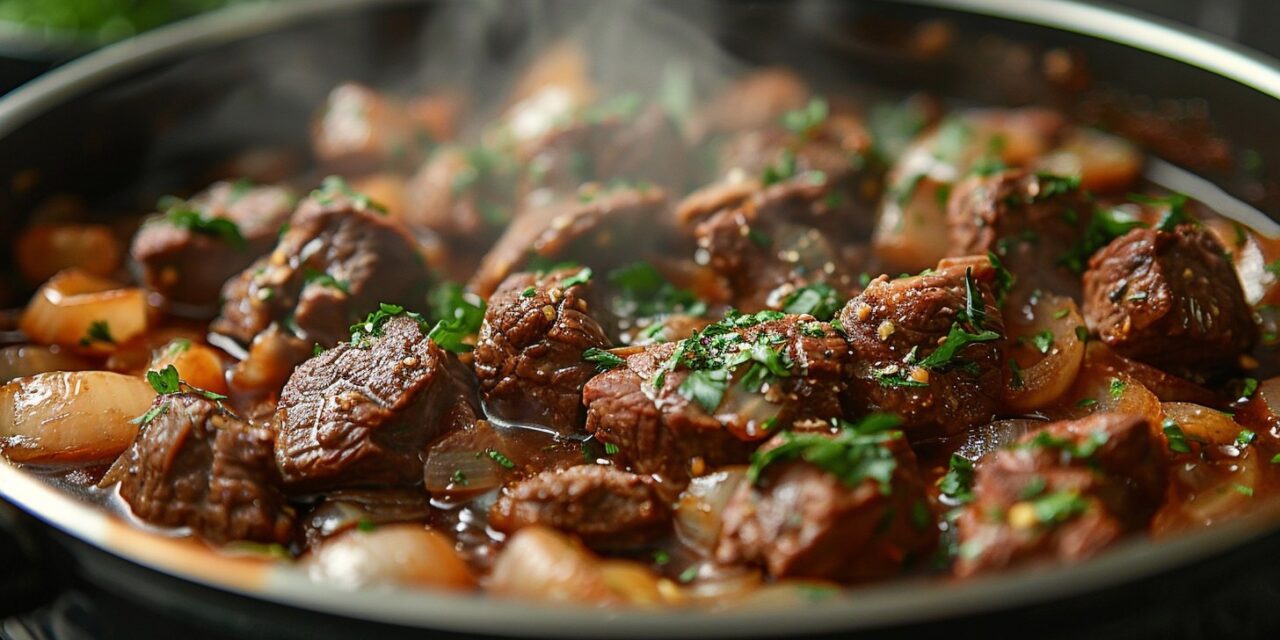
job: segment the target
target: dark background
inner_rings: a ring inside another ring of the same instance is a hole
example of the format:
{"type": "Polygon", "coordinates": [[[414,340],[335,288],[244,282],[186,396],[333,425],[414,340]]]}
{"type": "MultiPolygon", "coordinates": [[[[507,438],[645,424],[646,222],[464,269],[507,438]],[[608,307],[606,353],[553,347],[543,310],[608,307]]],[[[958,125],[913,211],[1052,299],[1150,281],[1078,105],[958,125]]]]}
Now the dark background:
{"type": "MultiPolygon", "coordinates": [[[[64,569],[66,560],[50,549],[29,517],[0,501],[0,640],[47,640],[114,638],[179,638],[197,640],[220,637],[198,628],[183,628],[181,622],[156,611],[136,611],[120,597],[75,582],[64,569]]],[[[1110,3],[1193,27],[1246,46],[1280,59],[1280,0],[1116,0],[1110,3]]],[[[77,52],[46,52],[39,54],[5,55],[4,47],[0,45],[0,92],[7,92],[28,79],[75,56],[77,52]]],[[[1260,585],[1231,584],[1230,578],[1223,576],[1222,592],[1224,596],[1234,590],[1268,588],[1260,585]]],[[[1225,620],[1211,637],[1236,637],[1242,634],[1225,620]]],[[[1165,634],[1130,628],[1115,637],[1138,638],[1165,634]]],[[[938,629],[924,632],[958,637],[967,635],[938,629]]],[[[1063,621],[1063,637],[1070,637],[1071,621],[1063,621]]],[[[1252,625],[1252,629],[1242,635],[1252,636],[1261,629],[1252,625]]],[[[1257,618],[1275,618],[1279,611],[1270,616],[1257,612],[1257,618]]],[[[1155,594],[1160,588],[1148,586],[1155,594]]]]}

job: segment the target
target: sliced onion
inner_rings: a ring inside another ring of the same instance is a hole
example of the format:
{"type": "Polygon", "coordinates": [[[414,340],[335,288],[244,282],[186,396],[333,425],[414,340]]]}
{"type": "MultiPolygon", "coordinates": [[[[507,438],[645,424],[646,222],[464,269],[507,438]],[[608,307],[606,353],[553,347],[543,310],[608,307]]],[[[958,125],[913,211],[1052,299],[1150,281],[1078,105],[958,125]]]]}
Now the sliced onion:
{"type": "Polygon", "coordinates": [[[20,321],[20,328],[34,341],[44,344],[57,344],[88,352],[109,353],[118,344],[129,340],[145,331],[147,326],[147,308],[144,290],[137,288],[120,288],[114,283],[77,270],[68,270],[59,273],[43,285],[27,306],[20,321]],[[101,331],[91,333],[90,328],[99,322],[111,340],[97,339],[103,337],[101,331]]]}
{"type": "Polygon", "coordinates": [[[1203,458],[1171,465],[1171,496],[1157,513],[1151,525],[1153,535],[1161,537],[1191,528],[1209,526],[1216,522],[1247,513],[1256,508],[1261,498],[1253,496],[1265,480],[1262,467],[1267,465],[1267,459],[1259,455],[1259,450],[1251,446],[1239,451],[1231,447],[1222,447],[1203,458]],[[1234,451],[1236,455],[1223,455],[1228,451],[1234,451]]]}
{"type": "Polygon", "coordinates": [[[1090,191],[1112,192],[1124,189],[1135,182],[1142,170],[1143,155],[1133,144],[1121,138],[1092,129],[1080,128],[1068,135],[1061,145],[1035,163],[1037,169],[1057,175],[1080,177],[1080,188],[1090,191]]]}
{"type": "Polygon", "coordinates": [[[61,371],[82,371],[92,368],[92,362],[57,346],[27,345],[17,345],[0,348],[0,384],[17,378],[31,376],[42,373],[61,371]]]}
{"type": "Polygon", "coordinates": [[[696,580],[684,589],[684,593],[691,601],[715,606],[735,602],[759,589],[764,583],[763,575],[759,570],[741,566],[727,567],[718,567],[707,564],[700,567],[696,580]]]}
{"type": "Polygon", "coordinates": [[[1068,391],[1079,373],[1085,354],[1085,345],[1076,334],[1076,328],[1085,324],[1074,301],[1066,297],[1043,293],[1021,306],[1021,311],[1007,314],[1006,322],[1007,332],[1011,340],[1010,355],[1021,367],[1019,379],[1006,379],[1004,393],[1005,402],[1013,411],[1026,412],[1045,407],[1055,402],[1068,391]],[[1045,354],[1035,343],[1036,337],[1049,337],[1051,341],[1045,354]]]}
{"type": "Polygon", "coordinates": [[[103,224],[36,224],[22,233],[15,244],[15,257],[19,268],[29,283],[41,283],[64,269],[76,268],[94,276],[108,277],[119,267],[122,253],[121,245],[109,227],[103,224]]]}
{"type": "Polygon", "coordinates": [[[1139,381],[1118,368],[1086,356],[1084,365],[1076,379],[1075,383],[1064,397],[1065,403],[1044,412],[1049,417],[1057,419],[1074,419],[1100,412],[1117,412],[1145,417],[1154,429],[1158,430],[1163,414],[1160,400],[1139,381]]]}
{"type": "Polygon", "coordinates": [[[916,272],[933,266],[946,255],[948,248],[945,205],[939,202],[941,183],[928,177],[908,176],[889,183],[897,186],[888,190],[880,205],[872,241],[875,253],[894,271],[916,272]],[[905,189],[912,189],[908,196],[901,195],[905,189]]]}
{"type": "Polygon", "coordinates": [[[353,588],[374,584],[390,584],[460,590],[472,590],[476,581],[448,538],[438,533],[413,524],[377,525],[371,531],[353,530],[326,541],[306,558],[306,565],[309,576],[316,581],[353,588]]]}
{"type": "Polygon", "coordinates": [[[527,600],[582,604],[608,605],[623,603],[623,598],[611,588],[599,559],[570,537],[542,526],[531,526],[520,529],[512,536],[496,559],[490,577],[489,591],[493,595],[527,600]]]}
{"type": "Polygon", "coordinates": [[[216,393],[227,394],[227,387],[223,360],[219,352],[203,344],[195,343],[188,339],[178,338],[158,349],[147,370],[162,370],[171,364],[177,369],[180,378],[188,384],[216,393]]]}
{"type": "Polygon", "coordinates": [[[0,448],[10,460],[31,463],[73,463],[110,461],[127,447],[137,435],[138,427],[131,421],[149,410],[155,395],[154,390],[141,378],[103,371],[45,373],[12,381],[0,388],[0,448]]]}
{"type": "Polygon", "coordinates": [[[1221,446],[1230,446],[1234,444],[1243,427],[1222,412],[1196,404],[1181,402],[1167,402],[1162,405],[1164,417],[1176,422],[1187,438],[1210,445],[1221,446]]]}
{"type": "Polygon", "coordinates": [[[664,589],[660,578],[649,567],[634,561],[611,559],[600,562],[601,572],[608,587],[624,601],[633,606],[654,606],[672,603],[672,597],[679,597],[678,590],[664,589]]]}
{"type": "Polygon", "coordinates": [[[483,449],[462,451],[450,450],[438,450],[434,447],[429,454],[424,466],[425,489],[434,495],[462,493],[484,492],[501,486],[502,478],[499,473],[500,467],[484,453],[483,449]]]}
{"type": "Polygon", "coordinates": [[[687,545],[705,555],[712,553],[721,530],[723,510],[746,476],[745,467],[731,467],[711,474],[694,478],[679,497],[674,518],[676,535],[687,545]]]}

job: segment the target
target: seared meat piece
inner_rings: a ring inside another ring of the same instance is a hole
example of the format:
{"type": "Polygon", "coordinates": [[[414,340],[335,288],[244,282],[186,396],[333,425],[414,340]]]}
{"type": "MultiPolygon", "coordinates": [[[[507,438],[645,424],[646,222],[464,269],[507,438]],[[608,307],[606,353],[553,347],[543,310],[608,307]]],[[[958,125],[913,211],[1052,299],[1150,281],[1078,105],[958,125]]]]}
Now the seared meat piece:
{"type": "Polygon", "coordinates": [[[616,180],[653,183],[665,189],[682,190],[688,181],[688,159],[691,155],[672,120],[662,108],[655,106],[644,108],[624,95],[618,99],[605,101],[589,108],[571,124],[556,128],[533,140],[526,142],[517,152],[523,166],[528,166],[526,181],[521,190],[525,194],[540,189],[548,189],[557,194],[571,194],[587,182],[606,183],[616,180]]]}
{"type": "Polygon", "coordinates": [[[842,414],[839,400],[850,365],[847,345],[830,327],[807,316],[785,316],[775,311],[749,316],[734,316],[706,327],[687,340],[650,347],[628,358],[625,363],[592,379],[583,390],[588,411],[587,428],[598,440],[618,446],[616,459],[640,474],[654,474],[677,491],[702,469],[745,461],[753,443],[775,432],[796,427],[817,427],[842,414]]]}
{"type": "Polygon", "coordinates": [[[547,471],[507,486],[490,513],[490,524],[494,529],[509,534],[526,526],[543,525],[577,535],[589,546],[600,548],[619,548],[641,544],[662,533],[670,522],[670,509],[657,493],[652,480],[611,466],[597,465],[581,465],[558,471],[547,471]]]}
{"type": "Polygon", "coordinates": [[[486,299],[509,274],[526,266],[531,258],[550,263],[575,261],[600,271],[641,258],[653,248],[663,246],[671,226],[668,216],[666,192],[655,188],[638,189],[621,188],[595,192],[584,192],[581,197],[563,200],[525,212],[516,218],[485,257],[470,282],[470,288],[486,299]]]}
{"type": "Polygon", "coordinates": [[[341,343],[298,366],[282,391],[279,404],[276,457],[286,488],[292,493],[321,491],[339,488],[420,485],[423,480],[423,458],[428,445],[442,435],[476,421],[477,411],[473,374],[455,356],[428,340],[418,320],[400,315],[385,322],[378,337],[368,338],[366,344],[341,343]]]}
{"type": "Polygon", "coordinates": [[[209,316],[216,312],[221,285],[271,249],[294,206],[295,196],[288,188],[273,186],[255,186],[245,183],[219,182],[187,201],[172,204],[167,211],[146,221],[133,239],[131,257],[141,269],[141,278],[147,288],[160,294],[173,309],[185,315],[209,316]],[[233,223],[239,235],[221,236],[207,223],[226,224],[223,220],[233,223]]]}
{"type": "Polygon", "coordinates": [[[279,478],[273,456],[273,440],[271,431],[250,426],[211,400],[194,393],[160,395],[153,406],[154,417],[142,427],[138,437],[103,477],[103,486],[120,482],[120,494],[137,517],[156,525],[170,527],[190,527],[195,534],[217,545],[238,540],[284,543],[291,539],[293,513],[279,488],[279,478]]]}
{"type": "Polygon", "coordinates": [[[1012,170],[989,176],[974,176],[957,185],[949,200],[947,218],[950,245],[948,256],[984,255],[993,251],[1017,278],[1016,290],[1024,295],[1038,288],[1079,299],[1081,262],[1088,257],[1074,255],[1092,216],[1093,205],[1080,190],[1076,180],[1018,170],[1012,170]]]}
{"type": "Polygon", "coordinates": [[[589,348],[607,349],[610,345],[599,323],[591,317],[587,297],[590,283],[579,282],[583,268],[557,270],[544,275],[519,273],[507,278],[490,299],[473,358],[487,415],[504,421],[537,424],[565,434],[580,430],[586,417],[582,404],[582,387],[596,372],[596,364],[584,360],[584,352],[589,348]]]}
{"type": "Polygon", "coordinates": [[[903,429],[911,440],[959,433],[995,418],[1002,383],[1003,349],[1003,323],[990,286],[996,273],[984,257],[946,265],[925,275],[893,279],[883,276],[873,280],[861,294],[848,302],[838,318],[857,360],[846,399],[853,416],[880,410],[904,417],[903,429]],[[969,304],[984,316],[980,321],[970,316],[969,304]],[[958,339],[958,347],[946,344],[958,339]]]}
{"type": "Polygon", "coordinates": [[[1223,247],[1208,231],[1191,225],[1180,225],[1175,230],[1136,229],[1117,239],[1093,256],[1084,277],[1084,314],[1089,328],[1118,353],[1192,379],[1203,379],[1234,365],[1240,355],[1252,348],[1259,334],[1234,268],[1223,247]]]}
{"type": "Polygon", "coordinates": [[[1013,447],[992,453],[979,462],[974,489],[975,501],[965,508],[957,523],[961,553],[954,568],[956,575],[967,576],[1033,561],[1078,560],[1093,556],[1128,533],[1143,530],[1164,499],[1166,470],[1163,440],[1152,435],[1152,427],[1145,418],[1101,412],[1077,421],[1058,422],[1023,437],[1013,447]]]}
{"type": "Polygon", "coordinates": [[[762,128],[776,124],[786,112],[804,107],[811,94],[810,88],[804,79],[793,70],[781,67],[770,67],[751,71],[731,84],[696,116],[691,128],[698,134],[732,132],[762,128]]]}
{"type": "MultiPolygon", "coordinates": [[[[831,206],[831,189],[826,182],[798,179],[770,186],[745,199],[735,201],[732,190],[721,195],[726,206],[696,224],[694,232],[700,250],[707,254],[709,268],[727,279],[734,294],[734,306],[748,311],[783,308],[789,295],[805,285],[823,284],[840,291],[849,291],[856,285],[858,269],[843,248],[850,239],[849,233],[852,223],[846,212],[831,206]]],[[[694,220],[707,203],[700,202],[683,204],[681,212],[694,220]]],[[[708,198],[703,194],[696,194],[690,198],[708,198]]]]}
{"type": "MultiPolygon", "coordinates": [[[[301,204],[275,250],[226,284],[221,315],[210,325],[213,332],[231,337],[242,344],[255,343],[249,352],[252,361],[255,351],[273,352],[272,357],[285,360],[285,370],[306,356],[313,345],[331,346],[346,338],[351,324],[382,303],[412,304],[420,300],[430,279],[417,242],[400,226],[373,208],[368,200],[337,183],[329,183],[301,204]]],[[[264,386],[277,388],[282,379],[263,381],[264,386]]],[[[246,361],[238,369],[261,368],[246,361]]]]}
{"type": "Polygon", "coordinates": [[[437,149],[426,163],[421,166],[406,185],[405,218],[407,223],[426,227],[450,241],[451,247],[472,249],[479,253],[491,244],[501,230],[513,217],[516,204],[516,175],[518,166],[514,158],[484,147],[465,148],[458,146],[445,146],[437,149]]]}
{"type": "Polygon", "coordinates": [[[384,96],[369,87],[355,83],[346,83],[333,88],[312,127],[312,147],[315,155],[327,169],[346,175],[369,172],[388,165],[411,166],[419,158],[423,145],[414,122],[400,103],[384,96]]]}
{"type": "MultiPolygon", "coordinates": [[[[848,447],[849,454],[859,453],[894,465],[885,485],[868,476],[851,485],[839,476],[799,458],[766,466],[758,484],[744,481],[726,505],[715,558],[724,564],[761,564],[775,578],[827,579],[847,583],[887,577],[898,573],[909,558],[921,558],[937,541],[937,528],[929,508],[916,459],[900,431],[888,431],[863,438],[859,443],[848,447]]],[[[757,455],[788,443],[789,435],[779,435],[765,445],[757,455]]],[[[829,432],[800,437],[839,439],[829,432]]]]}

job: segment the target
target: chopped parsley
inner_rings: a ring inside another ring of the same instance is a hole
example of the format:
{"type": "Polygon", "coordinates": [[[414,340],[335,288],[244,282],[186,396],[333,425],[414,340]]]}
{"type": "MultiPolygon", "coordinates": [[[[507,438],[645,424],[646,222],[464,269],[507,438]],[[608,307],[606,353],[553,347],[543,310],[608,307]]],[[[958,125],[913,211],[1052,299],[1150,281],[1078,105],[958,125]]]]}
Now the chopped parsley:
{"type": "Polygon", "coordinates": [[[358,519],[356,527],[358,531],[366,533],[374,531],[376,528],[376,523],[368,517],[358,519]]]}
{"type": "Polygon", "coordinates": [[[1076,407],[1087,408],[1092,407],[1098,404],[1098,400],[1091,398],[1084,398],[1076,402],[1076,407]]]}
{"type": "Polygon", "coordinates": [[[1066,522],[1086,512],[1089,506],[1089,502],[1076,491],[1059,491],[1042,495],[1029,502],[1037,521],[1045,525],[1054,525],[1066,522]]]}
{"type": "Polygon", "coordinates": [[[653,552],[652,557],[654,563],[660,566],[664,566],[670,563],[671,559],[670,553],[668,551],[659,549],[653,552]]]}
{"type": "Polygon", "coordinates": [[[1021,367],[1015,359],[1010,358],[1008,361],[1008,365],[1010,369],[1010,380],[1009,385],[1011,389],[1021,389],[1024,385],[1024,381],[1022,369],[1021,367]]]}
{"type": "Polygon", "coordinates": [[[461,469],[456,469],[450,477],[450,483],[455,485],[464,486],[468,485],[469,482],[465,474],[461,469]]]}
{"type": "Polygon", "coordinates": [[[704,408],[715,399],[715,390],[726,388],[732,373],[738,366],[751,361],[764,365],[772,371],[778,371],[776,364],[784,365],[781,371],[787,370],[773,346],[786,340],[784,335],[774,332],[762,332],[750,344],[737,330],[780,319],[786,316],[782,312],[768,310],[750,314],[742,314],[731,310],[724,319],[700,329],[688,338],[679,342],[669,358],[660,365],[652,381],[653,388],[660,389],[665,382],[667,374],[682,366],[692,371],[722,371],[723,373],[690,376],[680,386],[679,392],[690,400],[697,398],[704,408]]]}
{"type": "Polygon", "coordinates": [[[522,291],[521,296],[525,298],[533,298],[536,294],[536,289],[534,286],[530,286],[522,291]]]}
{"type": "Polygon", "coordinates": [[[425,332],[427,328],[427,321],[421,314],[406,310],[403,306],[387,303],[380,303],[378,309],[368,314],[364,321],[355,323],[349,327],[351,334],[351,345],[361,348],[367,348],[371,343],[372,338],[381,337],[383,328],[388,321],[395,317],[403,316],[416,320],[425,332]]]}
{"type": "Polygon", "coordinates": [[[1031,342],[1041,354],[1047,354],[1053,346],[1055,337],[1053,331],[1047,329],[1032,336],[1031,342]]]}
{"type": "Polygon", "coordinates": [[[511,459],[496,449],[486,449],[485,454],[497,464],[506,469],[514,469],[516,465],[511,459]]]}
{"type": "Polygon", "coordinates": [[[148,424],[158,417],[168,412],[170,403],[166,402],[158,405],[154,405],[143,414],[129,421],[140,426],[144,426],[148,424]]]}
{"type": "Polygon", "coordinates": [[[1237,402],[1242,402],[1247,400],[1252,397],[1257,390],[1259,383],[1257,379],[1250,377],[1244,379],[1241,383],[1241,391],[1237,402]]]}
{"type": "Polygon", "coordinates": [[[1161,425],[1162,430],[1165,435],[1168,442],[1168,446],[1171,451],[1178,453],[1190,453],[1191,449],[1184,433],[1176,421],[1172,419],[1165,419],[1161,425]]]}
{"type": "MultiPolygon", "coordinates": [[[[156,393],[161,396],[185,392],[197,395],[216,402],[219,408],[223,408],[222,402],[227,396],[193,386],[181,380],[177,368],[171,364],[158,371],[147,371],[145,376],[147,381],[156,393]]],[[[161,415],[167,413],[169,409],[169,402],[152,406],[147,412],[131,420],[132,423],[145,426],[161,415]]]]}
{"type": "Polygon", "coordinates": [[[145,376],[147,381],[156,393],[161,395],[177,393],[181,390],[181,383],[178,372],[175,366],[169,365],[165,369],[158,371],[147,371],[145,376]]]}
{"type": "Polygon", "coordinates": [[[993,341],[1001,337],[999,333],[989,330],[985,330],[975,333],[967,332],[958,321],[953,323],[945,340],[936,350],[919,363],[919,366],[929,369],[943,369],[953,364],[960,350],[971,344],[993,341]]]}
{"type": "Polygon", "coordinates": [[[563,280],[559,283],[560,288],[567,289],[573,286],[581,284],[585,284],[589,282],[593,274],[591,268],[587,267],[583,267],[575,274],[563,280]]]}
{"type": "Polygon", "coordinates": [[[1070,438],[1055,436],[1047,431],[1040,431],[1034,438],[1019,446],[1023,448],[1050,449],[1059,451],[1069,459],[1073,459],[1085,461],[1092,459],[1099,449],[1108,442],[1109,436],[1106,431],[1098,430],[1091,433],[1079,443],[1070,438]]]}
{"type": "Polygon", "coordinates": [[[992,290],[997,306],[1002,306],[1008,294],[1012,289],[1016,282],[1017,278],[1012,272],[1010,272],[1000,259],[994,252],[988,251],[987,255],[989,262],[995,271],[995,277],[992,286],[992,290]]]}
{"type": "Polygon", "coordinates": [[[1185,210],[1189,198],[1184,194],[1175,192],[1163,197],[1154,197],[1142,194],[1130,194],[1129,199],[1137,203],[1153,206],[1167,206],[1168,210],[1163,214],[1154,227],[1159,231],[1172,232],[1178,225],[1198,222],[1185,210]]]}
{"type": "Polygon", "coordinates": [[[799,288],[791,293],[783,300],[782,307],[783,311],[790,314],[809,314],[821,321],[830,320],[842,308],[844,301],[838,292],[829,285],[819,282],[799,288]]]}
{"type": "Polygon", "coordinates": [[[164,355],[167,358],[173,358],[186,352],[191,348],[192,344],[191,340],[184,338],[176,338],[171,340],[168,346],[165,350],[164,355]]]}
{"type": "Polygon", "coordinates": [[[1123,380],[1113,377],[1109,382],[1108,389],[1108,393],[1113,400],[1117,400],[1122,397],[1128,385],[1123,380]]]}
{"type": "Polygon", "coordinates": [[[1270,464],[1280,464],[1280,453],[1276,453],[1270,460],[1270,464]]]}
{"type": "Polygon", "coordinates": [[[1057,263],[1075,273],[1080,274],[1084,272],[1090,257],[1099,249],[1135,228],[1146,226],[1141,222],[1133,219],[1126,213],[1117,209],[1097,209],[1082,232],[1081,239],[1058,258],[1057,263]]]}
{"type": "Polygon", "coordinates": [[[605,442],[604,445],[604,452],[607,456],[611,456],[615,455],[619,453],[620,449],[617,444],[610,442],[605,442]]]}
{"type": "Polygon", "coordinates": [[[1055,311],[1051,316],[1055,319],[1062,319],[1068,316],[1070,312],[1069,308],[1064,308],[1055,311]]]}
{"type": "Polygon", "coordinates": [[[1238,493],[1247,497],[1252,497],[1254,494],[1254,489],[1251,487],[1237,483],[1233,483],[1232,489],[1238,493]]]}
{"type": "Polygon", "coordinates": [[[967,504],[973,500],[974,466],[972,461],[958,454],[953,453],[950,458],[947,472],[938,481],[937,485],[942,495],[953,505],[967,504]]]}
{"type": "Polygon", "coordinates": [[[186,201],[175,198],[165,198],[160,202],[164,211],[162,219],[172,226],[188,230],[194,233],[213,237],[237,249],[246,247],[246,241],[237,224],[232,220],[220,217],[207,216],[193,207],[186,201]]]}
{"type": "Polygon", "coordinates": [[[794,177],[797,173],[797,165],[795,153],[789,149],[784,149],[779,155],[777,162],[766,167],[763,172],[761,180],[764,186],[768,186],[788,180],[794,177]]]}
{"type": "Polygon", "coordinates": [[[108,344],[117,344],[111,333],[108,322],[104,320],[95,320],[90,322],[85,334],[79,341],[80,346],[87,347],[96,342],[108,344]]]}
{"type": "Polygon", "coordinates": [[[446,283],[431,293],[430,300],[436,323],[428,333],[428,337],[443,349],[456,353],[464,353],[472,351],[474,347],[465,341],[478,332],[483,322],[486,307],[484,301],[474,294],[466,293],[460,284],[446,283]]]}
{"type": "Polygon", "coordinates": [[[625,360],[619,356],[608,351],[596,347],[592,347],[585,350],[582,355],[583,360],[596,364],[598,371],[606,371],[625,364],[625,360]]]}
{"type": "Polygon", "coordinates": [[[816,96],[810,100],[808,104],[801,108],[786,112],[782,118],[782,125],[796,135],[806,136],[812,134],[823,124],[828,116],[829,108],[826,100],[816,96]]]}
{"type": "Polygon", "coordinates": [[[894,428],[902,422],[898,416],[890,414],[872,414],[852,423],[837,418],[833,421],[842,430],[835,438],[818,434],[782,432],[782,443],[771,449],[758,451],[753,454],[747,476],[752,483],[759,483],[764,470],[774,464],[794,460],[802,460],[836,476],[845,486],[856,487],[866,480],[877,482],[881,494],[888,495],[892,492],[892,476],[897,467],[897,461],[887,443],[902,437],[902,432],[894,428]]]}
{"type": "Polygon", "coordinates": [[[1244,447],[1253,443],[1256,439],[1256,433],[1247,429],[1242,429],[1238,434],[1235,440],[1236,445],[1239,447],[1244,447]]]}
{"type": "Polygon", "coordinates": [[[636,262],[610,271],[607,277],[618,292],[611,300],[611,307],[615,314],[622,317],[656,319],[675,314],[698,316],[705,314],[707,306],[691,291],[676,287],[661,274],[657,269],[647,262],[636,262]]]}
{"type": "Polygon", "coordinates": [[[728,387],[730,374],[728,369],[692,370],[677,390],[681,395],[697,404],[708,414],[713,414],[722,401],[728,387]]]}
{"type": "Polygon", "coordinates": [[[349,294],[349,282],[338,279],[328,273],[309,268],[305,270],[304,279],[304,284],[315,284],[336,289],[344,293],[349,294]]]}
{"type": "Polygon", "coordinates": [[[351,200],[355,207],[360,210],[371,209],[387,215],[387,209],[380,204],[375,202],[367,195],[356,190],[340,176],[332,175],[325,178],[322,182],[321,187],[312,192],[311,197],[322,205],[332,205],[338,197],[343,196],[351,200]]]}

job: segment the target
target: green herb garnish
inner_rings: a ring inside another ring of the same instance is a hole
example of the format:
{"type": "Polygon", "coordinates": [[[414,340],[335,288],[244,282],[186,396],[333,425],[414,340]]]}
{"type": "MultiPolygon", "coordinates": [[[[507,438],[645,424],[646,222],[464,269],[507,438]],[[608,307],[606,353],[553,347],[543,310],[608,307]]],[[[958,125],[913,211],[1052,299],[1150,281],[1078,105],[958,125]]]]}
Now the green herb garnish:
{"type": "Polygon", "coordinates": [[[771,449],[754,452],[746,477],[753,483],[759,483],[764,470],[773,464],[794,460],[802,460],[836,476],[845,486],[854,487],[869,479],[878,483],[881,494],[887,495],[892,491],[891,480],[898,463],[887,443],[902,438],[902,432],[895,429],[902,421],[898,416],[890,414],[873,414],[852,423],[836,418],[833,422],[842,429],[837,436],[832,437],[816,434],[782,433],[782,443],[771,449]]]}
{"type": "Polygon", "coordinates": [[[606,371],[625,364],[625,360],[619,356],[608,351],[595,347],[587,348],[583,353],[583,360],[594,363],[599,371],[606,371]]]}

